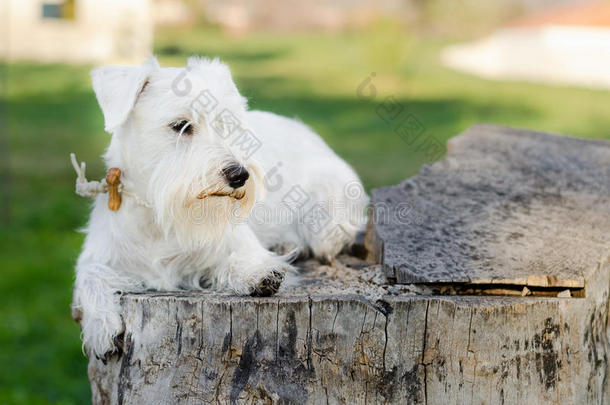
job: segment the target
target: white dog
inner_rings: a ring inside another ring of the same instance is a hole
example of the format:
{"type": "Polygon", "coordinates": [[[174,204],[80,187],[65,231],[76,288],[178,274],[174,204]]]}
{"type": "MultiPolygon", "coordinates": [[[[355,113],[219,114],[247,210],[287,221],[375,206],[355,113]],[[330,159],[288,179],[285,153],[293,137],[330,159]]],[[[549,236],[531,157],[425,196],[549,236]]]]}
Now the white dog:
{"type": "MultiPolygon", "coordinates": [[[[190,58],[186,68],[160,68],[155,58],[137,67],[108,66],[92,71],[93,87],[104,116],[106,130],[113,134],[105,159],[107,167],[121,169],[121,201],[119,210],[109,210],[109,194],[97,194],[86,231],[87,236],[77,264],[73,309],[82,327],[84,344],[90,353],[104,359],[119,349],[117,339],[123,331],[118,293],[126,291],[193,289],[209,288],[238,294],[271,295],[277,291],[295,252],[330,259],[353,241],[356,233],[364,226],[367,199],[356,173],[326,145],[321,138],[300,122],[265,112],[247,111],[246,100],[238,92],[227,66],[217,60],[190,58]],[[294,248],[291,254],[280,256],[268,250],[278,246],[294,248]]],[[[77,181],[77,189],[84,184],[84,176],[77,181]]]]}

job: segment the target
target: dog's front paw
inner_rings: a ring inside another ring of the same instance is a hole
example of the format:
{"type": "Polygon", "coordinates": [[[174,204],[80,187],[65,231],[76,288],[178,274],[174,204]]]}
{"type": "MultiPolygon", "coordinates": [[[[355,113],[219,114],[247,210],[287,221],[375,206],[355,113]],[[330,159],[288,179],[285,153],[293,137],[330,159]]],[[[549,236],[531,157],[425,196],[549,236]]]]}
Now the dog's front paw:
{"type": "Polygon", "coordinates": [[[124,326],[120,314],[109,313],[102,317],[97,317],[89,320],[85,315],[82,322],[83,342],[88,353],[105,363],[114,356],[118,357],[123,353],[124,337],[124,326]]]}
{"type": "Polygon", "coordinates": [[[101,361],[105,364],[115,356],[118,358],[123,354],[124,344],[124,333],[120,333],[119,335],[113,337],[112,341],[113,341],[112,347],[106,351],[103,355],[95,354],[96,358],[101,361]]]}
{"type": "Polygon", "coordinates": [[[284,277],[284,273],[275,270],[258,282],[258,284],[252,289],[251,296],[262,297],[267,297],[273,295],[278,291],[280,287],[284,277]]]}

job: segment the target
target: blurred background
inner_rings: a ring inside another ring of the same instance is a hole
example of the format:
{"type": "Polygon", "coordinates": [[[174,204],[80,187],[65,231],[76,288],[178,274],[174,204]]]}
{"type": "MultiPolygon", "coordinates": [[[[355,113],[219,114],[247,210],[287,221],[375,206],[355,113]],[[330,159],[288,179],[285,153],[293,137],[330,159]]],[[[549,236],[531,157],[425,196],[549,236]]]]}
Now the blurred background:
{"type": "Polygon", "coordinates": [[[78,404],[90,402],[86,359],[81,351],[78,326],[71,320],[69,309],[74,263],[84,236],[74,231],[85,224],[89,202],[73,194],[75,176],[67,155],[72,151],[88,163],[88,178],[97,180],[105,175],[100,156],[111,138],[104,132],[102,116],[91,88],[89,70],[97,64],[136,64],[154,52],[163,66],[182,66],[190,54],[219,56],[230,65],[239,88],[253,107],[299,118],[312,127],[359,172],[367,188],[393,184],[416,173],[423,164],[443,158],[445,141],[479,121],[585,137],[610,139],[610,2],[559,0],[283,0],[0,0],[0,267],[0,404],[78,404]]]}

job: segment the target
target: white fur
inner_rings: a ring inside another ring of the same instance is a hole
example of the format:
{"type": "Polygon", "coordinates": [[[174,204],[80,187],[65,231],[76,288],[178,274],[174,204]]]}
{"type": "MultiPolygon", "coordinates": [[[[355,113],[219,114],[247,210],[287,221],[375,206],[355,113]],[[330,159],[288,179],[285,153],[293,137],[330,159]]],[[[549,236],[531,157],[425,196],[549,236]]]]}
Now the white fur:
{"type": "Polygon", "coordinates": [[[293,247],[329,259],[350,243],[365,221],[364,212],[367,200],[357,175],[312,131],[300,122],[265,112],[247,111],[246,101],[237,91],[227,66],[216,60],[190,58],[187,68],[160,68],[155,59],[136,67],[105,67],[92,72],[93,86],[104,115],[106,129],[114,134],[104,158],[108,167],[120,167],[125,191],[119,211],[108,210],[106,193],[96,197],[86,231],[87,236],[78,262],[73,306],[81,312],[84,344],[95,355],[102,356],[114,350],[113,338],[122,332],[118,293],[124,291],[200,289],[203,281],[214,289],[248,295],[259,282],[274,271],[282,273],[289,269],[288,257],[277,255],[267,250],[276,246],[293,247]],[[216,113],[228,109],[244,127],[255,134],[261,145],[252,156],[242,157],[238,145],[215,132],[213,124],[216,113]],[[251,177],[241,189],[245,197],[238,201],[229,197],[210,197],[200,200],[197,195],[211,189],[231,191],[220,170],[235,161],[248,168],[251,177]],[[324,230],[313,229],[305,221],[309,209],[318,205],[330,218],[324,230]],[[219,105],[210,114],[195,110],[193,100],[204,90],[214,96],[219,105]],[[297,207],[286,204],[288,192],[295,187],[307,196],[307,204],[297,207]],[[176,134],[168,124],[184,118],[193,124],[193,135],[176,134]],[[132,195],[146,201],[151,207],[143,206],[132,195]]]}

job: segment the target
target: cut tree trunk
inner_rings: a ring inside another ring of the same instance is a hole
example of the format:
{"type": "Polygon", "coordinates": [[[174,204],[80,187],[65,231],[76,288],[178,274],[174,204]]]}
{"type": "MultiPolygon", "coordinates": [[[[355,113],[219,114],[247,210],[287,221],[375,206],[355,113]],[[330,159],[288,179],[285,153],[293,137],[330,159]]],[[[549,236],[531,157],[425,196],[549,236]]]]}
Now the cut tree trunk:
{"type": "Polygon", "coordinates": [[[610,404],[609,336],[610,244],[610,143],[575,139],[492,126],[475,126],[450,142],[448,158],[425,168],[416,176],[395,187],[374,190],[372,197],[373,211],[365,239],[373,264],[345,255],[330,267],[311,261],[302,264],[298,279],[270,298],[237,297],[224,294],[200,292],[125,294],[121,298],[126,331],[124,353],[105,363],[92,357],[88,366],[94,404],[185,404],[218,403],[364,404],[368,403],[425,404],[610,404]]]}

